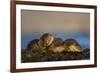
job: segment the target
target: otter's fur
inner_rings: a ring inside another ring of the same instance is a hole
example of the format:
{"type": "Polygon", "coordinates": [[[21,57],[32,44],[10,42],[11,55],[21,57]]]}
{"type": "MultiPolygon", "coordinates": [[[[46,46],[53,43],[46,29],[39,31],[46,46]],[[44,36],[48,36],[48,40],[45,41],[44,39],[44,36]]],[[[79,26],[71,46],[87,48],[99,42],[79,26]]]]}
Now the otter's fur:
{"type": "Polygon", "coordinates": [[[43,47],[47,47],[51,45],[54,40],[54,38],[50,33],[46,33],[41,36],[39,41],[43,47]]]}
{"type": "Polygon", "coordinates": [[[63,44],[66,50],[66,51],[71,52],[81,52],[81,46],[80,45],[76,40],[72,39],[68,39],[66,40],[65,40],[63,44]]]}

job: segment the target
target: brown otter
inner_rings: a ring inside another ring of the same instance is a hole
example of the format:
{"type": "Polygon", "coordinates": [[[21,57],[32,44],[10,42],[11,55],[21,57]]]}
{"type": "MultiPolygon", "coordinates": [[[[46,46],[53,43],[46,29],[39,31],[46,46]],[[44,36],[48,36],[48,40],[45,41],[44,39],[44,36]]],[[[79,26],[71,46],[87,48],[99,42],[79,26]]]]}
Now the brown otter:
{"type": "Polygon", "coordinates": [[[79,43],[75,40],[73,39],[68,39],[66,40],[65,40],[63,44],[65,48],[66,51],[71,52],[81,52],[81,47],[79,43]]]}
{"type": "Polygon", "coordinates": [[[52,35],[50,33],[46,33],[44,34],[39,38],[41,39],[35,39],[29,42],[27,46],[28,51],[29,49],[33,49],[46,48],[51,45],[54,39],[52,35]]]}
{"type": "Polygon", "coordinates": [[[55,54],[58,53],[64,52],[65,50],[66,49],[62,46],[58,46],[54,47],[48,50],[55,54]]]}
{"type": "Polygon", "coordinates": [[[54,39],[54,38],[50,33],[46,33],[44,34],[40,37],[39,44],[43,46],[43,47],[47,47],[51,45],[54,39]]]}
{"type": "Polygon", "coordinates": [[[81,52],[81,46],[80,45],[76,40],[72,39],[68,39],[64,41],[62,45],[55,46],[50,49],[51,52],[55,53],[68,52],[81,52]]]}
{"type": "Polygon", "coordinates": [[[62,46],[63,42],[64,41],[60,38],[54,38],[54,42],[53,40],[52,44],[54,47],[58,46],[62,46]]]}
{"type": "Polygon", "coordinates": [[[37,39],[33,39],[35,40],[30,41],[27,46],[27,50],[39,48],[39,43],[38,45],[39,40],[37,39]]]}
{"type": "Polygon", "coordinates": [[[59,38],[54,38],[50,33],[46,33],[42,35],[39,40],[37,39],[35,39],[29,42],[28,46],[27,44],[27,49],[33,49],[31,48],[36,49],[40,48],[43,49],[48,49],[53,52],[56,53],[57,53],[60,52],[58,53],[62,52],[66,52],[64,51],[71,52],[81,52],[81,46],[80,45],[76,40],[72,39],[68,39],[63,42],[63,40],[59,38]]]}

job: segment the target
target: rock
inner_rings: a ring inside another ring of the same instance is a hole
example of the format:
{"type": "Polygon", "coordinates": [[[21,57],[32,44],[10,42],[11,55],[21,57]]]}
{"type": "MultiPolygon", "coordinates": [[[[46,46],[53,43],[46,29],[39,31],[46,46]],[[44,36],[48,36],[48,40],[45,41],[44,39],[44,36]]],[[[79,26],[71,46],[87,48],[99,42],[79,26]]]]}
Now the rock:
{"type": "Polygon", "coordinates": [[[66,40],[65,40],[63,44],[66,50],[66,51],[71,52],[81,52],[81,46],[80,45],[76,40],[72,39],[68,39],[66,40]]]}

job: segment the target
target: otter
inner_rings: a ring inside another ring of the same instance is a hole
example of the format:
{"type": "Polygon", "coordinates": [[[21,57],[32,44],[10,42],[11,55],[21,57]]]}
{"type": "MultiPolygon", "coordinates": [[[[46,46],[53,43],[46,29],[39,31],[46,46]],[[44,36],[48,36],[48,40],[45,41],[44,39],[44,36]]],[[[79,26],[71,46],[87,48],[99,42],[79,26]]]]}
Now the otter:
{"type": "Polygon", "coordinates": [[[46,33],[41,36],[39,42],[41,46],[42,44],[42,47],[49,47],[52,43],[54,41],[54,37],[49,33],[46,33]]]}
{"type": "Polygon", "coordinates": [[[55,47],[48,50],[55,54],[57,53],[61,53],[65,51],[65,48],[62,46],[59,46],[55,47]]]}
{"type": "Polygon", "coordinates": [[[54,40],[53,36],[49,33],[45,33],[39,38],[41,39],[34,39],[28,43],[27,48],[27,50],[33,49],[46,48],[50,46],[54,40]]]}
{"type": "Polygon", "coordinates": [[[60,38],[54,38],[54,42],[53,40],[52,45],[56,47],[57,46],[62,46],[63,42],[64,41],[60,38]]]}
{"type": "Polygon", "coordinates": [[[81,48],[80,44],[75,40],[73,39],[68,39],[64,41],[62,45],[56,46],[55,46],[49,50],[51,51],[51,52],[55,54],[57,53],[68,52],[81,52],[82,51],[81,48]]]}
{"type": "Polygon", "coordinates": [[[31,41],[30,41],[27,46],[27,50],[29,50],[39,48],[39,43],[38,45],[39,39],[35,39],[31,41]]]}
{"type": "Polygon", "coordinates": [[[75,40],[73,39],[68,39],[66,40],[65,40],[63,44],[65,48],[66,51],[71,52],[81,52],[81,47],[79,43],[75,40]]]}
{"type": "Polygon", "coordinates": [[[29,42],[28,46],[27,44],[27,49],[45,49],[49,51],[51,51],[55,53],[68,52],[81,52],[82,51],[81,48],[80,44],[75,40],[73,39],[68,39],[64,41],[60,38],[55,38],[49,33],[45,33],[39,38],[41,39],[35,39],[29,42]]]}

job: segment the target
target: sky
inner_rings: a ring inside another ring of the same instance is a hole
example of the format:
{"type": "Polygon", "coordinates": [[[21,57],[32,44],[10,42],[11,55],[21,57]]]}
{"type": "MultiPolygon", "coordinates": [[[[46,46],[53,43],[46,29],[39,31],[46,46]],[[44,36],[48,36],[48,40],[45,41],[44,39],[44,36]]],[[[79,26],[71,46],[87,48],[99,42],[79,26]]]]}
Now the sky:
{"type": "Polygon", "coordinates": [[[21,19],[22,23],[21,21],[22,25],[22,34],[30,32],[71,32],[69,33],[73,32],[71,33],[76,32],[85,32],[89,31],[90,17],[89,19],[90,14],[88,13],[78,13],[72,12],[74,13],[70,12],[57,12],[51,11],[53,12],[49,11],[37,11],[25,10],[20,11],[22,12],[21,14],[22,18],[21,19]]]}

